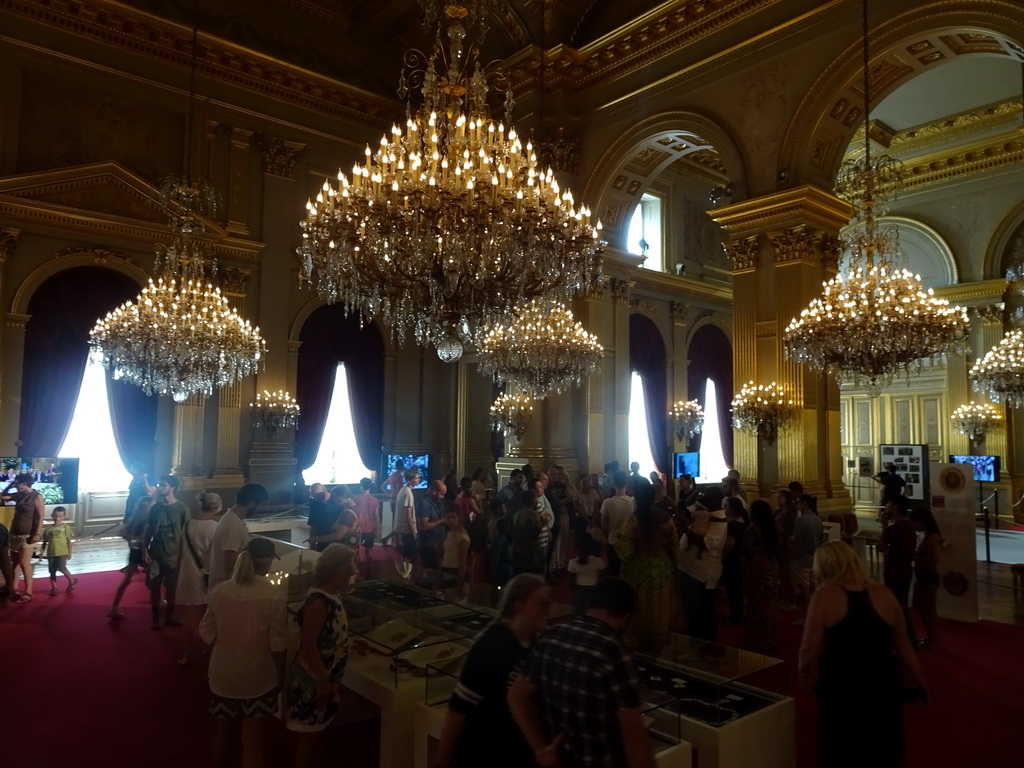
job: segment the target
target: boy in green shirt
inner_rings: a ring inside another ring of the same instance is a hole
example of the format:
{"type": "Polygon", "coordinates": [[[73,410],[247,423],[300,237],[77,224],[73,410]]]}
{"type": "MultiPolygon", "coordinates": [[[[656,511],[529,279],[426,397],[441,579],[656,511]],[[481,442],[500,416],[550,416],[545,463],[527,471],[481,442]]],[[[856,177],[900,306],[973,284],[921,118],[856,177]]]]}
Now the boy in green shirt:
{"type": "Polygon", "coordinates": [[[64,522],[66,515],[66,508],[62,506],[56,506],[52,512],[53,524],[44,530],[42,540],[42,553],[47,557],[51,586],[50,595],[55,597],[59,592],[57,585],[57,574],[62,572],[68,581],[67,593],[72,593],[77,582],[65,565],[72,555],[72,543],[73,531],[70,525],[64,522]]]}

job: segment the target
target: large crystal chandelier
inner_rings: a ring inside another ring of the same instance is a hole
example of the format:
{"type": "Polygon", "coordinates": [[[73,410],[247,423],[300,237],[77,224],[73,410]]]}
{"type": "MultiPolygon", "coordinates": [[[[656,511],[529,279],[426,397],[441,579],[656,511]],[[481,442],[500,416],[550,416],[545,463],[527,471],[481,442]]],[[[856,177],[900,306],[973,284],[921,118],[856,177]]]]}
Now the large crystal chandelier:
{"type": "Polygon", "coordinates": [[[483,328],[477,341],[479,368],[482,373],[491,375],[499,382],[513,385],[520,392],[538,400],[572,386],[579,386],[596,368],[603,355],[603,348],[594,335],[587,332],[566,307],[557,302],[551,307],[541,299],[535,299],[518,312],[512,322],[483,328]]]}
{"type": "Polygon", "coordinates": [[[999,426],[1002,418],[998,411],[989,403],[977,403],[972,400],[967,404],[963,404],[957,407],[951,415],[951,419],[958,430],[972,440],[976,440],[982,437],[988,432],[999,426]]]}
{"type": "Polygon", "coordinates": [[[919,370],[924,360],[964,350],[969,326],[965,311],[934,296],[932,289],[923,290],[919,277],[897,265],[900,253],[897,227],[883,225],[878,219],[885,215],[888,201],[899,191],[902,180],[902,163],[889,156],[872,157],[868,111],[870,103],[867,2],[863,2],[863,56],[865,144],[863,157],[845,162],[838,175],[836,193],[855,206],[855,217],[842,233],[849,255],[846,270],[824,284],[822,297],[816,299],[789,324],[783,337],[786,354],[793,360],[836,375],[839,380],[865,387],[873,398],[899,374],[909,376],[919,370]]]}
{"type": "Polygon", "coordinates": [[[487,13],[498,0],[453,1],[421,0],[430,25],[441,14],[434,46],[429,55],[413,50],[406,53],[398,95],[408,104],[405,131],[394,125],[374,152],[367,146],[364,163],[353,166],[351,182],[340,170],[336,182],[328,180],[307,209],[300,248],[301,276],[314,284],[319,295],[328,303],[339,302],[369,318],[380,317],[401,342],[410,332],[419,345],[434,344],[442,361],[455,362],[480,327],[509,321],[512,310],[538,296],[547,308],[557,300],[567,301],[602,280],[600,224],[592,225],[588,208],[576,207],[570,190],[561,191],[550,170],[540,169],[531,143],[524,147],[511,123],[512,93],[506,93],[504,123],[494,123],[488,115],[488,81],[479,62],[479,41],[486,29],[487,13]]]}
{"type": "MultiPolygon", "coordinates": [[[[91,356],[112,371],[115,379],[123,379],[142,388],[148,394],[169,394],[179,403],[196,394],[212,395],[212,390],[258,372],[267,349],[259,331],[231,307],[226,297],[207,280],[206,271],[215,274],[217,265],[209,260],[201,242],[195,238],[204,231],[203,217],[216,215],[217,195],[207,180],[190,177],[191,151],[186,149],[185,175],[165,178],[160,188],[174,238],[170,245],[157,244],[154,271],[159,277],[151,280],[135,300],[126,302],[97,322],[90,335],[91,356]]],[[[190,147],[194,122],[197,33],[193,28],[189,107],[186,124],[186,147],[190,147]]]]}
{"type": "Polygon", "coordinates": [[[796,412],[793,400],[788,397],[782,388],[773,381],[768,385],[756,385],[750,380],[734,398],[731,405],[734,429],[747,431],[768,445],[772,445],[776,441],[779,430],[788,424],[796,412]]]}
{"type": "Polygon", "coordinates": [[[497,397],[490,409],[491,423],[493,428],[507,436],[512,435],[519,441],[526,430],[532,417],[533,409],[533,399],[525,395],[509,393],[503,393],[497,397]]]}
{"type": "Polygon", "coordinates": [[[705,418],[704,410],[696,400],[686,401],[680,400],[674,404],[669,415],[673,425],[677,439],[681,441],[689,441],[702,431],[705,418]]]}

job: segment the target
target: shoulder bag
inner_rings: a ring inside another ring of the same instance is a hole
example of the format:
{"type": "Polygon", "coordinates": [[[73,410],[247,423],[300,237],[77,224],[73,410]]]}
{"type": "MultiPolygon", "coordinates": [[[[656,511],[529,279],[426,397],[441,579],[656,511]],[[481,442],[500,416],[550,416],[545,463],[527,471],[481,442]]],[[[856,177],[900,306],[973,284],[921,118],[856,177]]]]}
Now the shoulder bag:
{"type": "Polygon", "coordinates": [[[206,592],[209,587],[209,574],[204,567],[191,541],[188,530],[188,523],[186,523],[183,531],[186,542],[192,557],[202,577],[203,588],[206,592]]]}

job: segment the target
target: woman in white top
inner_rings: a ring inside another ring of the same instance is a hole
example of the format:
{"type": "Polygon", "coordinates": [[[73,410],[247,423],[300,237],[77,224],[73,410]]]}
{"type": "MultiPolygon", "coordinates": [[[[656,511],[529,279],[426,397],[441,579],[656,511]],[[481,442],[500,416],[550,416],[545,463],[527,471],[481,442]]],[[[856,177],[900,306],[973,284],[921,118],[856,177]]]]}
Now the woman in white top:
{"type": "Polygon", "coordinates": [[[574,607],[578,615],[584,615],[590,607],[591,594],[606,566],[605,562],[599,557],[600,546],[589,534],[584,533],[579,543],[579,553],[577,558],[569,561],[567,568],[569,572],[574,578],[574,607]]]}
{"type": "Polygon", "coordinates": [[[182,666],[189,665],[189,651],[198,633],[198,626],[207,602],[212,540],[223,505],[220,494],[201,492],[196,496],[200,511],[198,516],[186,522],[178,555],[178,570],[177,605],[183,608],[185,613],[184,652],[178,663],[182,666]]]}
{"type": "Polygon", "coordinates": [[[680,552],[677,566],[680,595],[687,623],[687,635],[714,642],[716,634],[715,596],[722,569],[721,559],[727,536],[727,528],[725,515],[721,508],[722,496],[720,492],[709,490],[701,493],[697,498],[689,528],[680,541],[680,552]]]}
{"type": "Polygon", "coordinates": [[[442,544],[442,559],[441,570],[444,575],[442,584],[446,587],[461,587],[465,582],[468,563],[470,536],[463,524],[458,509],[448,509],[445,514],[445,524],[448,529],[442,544]]]}
{"type": "Polygon", "coordinates": [[[243,750],[242,768],[262,767],[265,749],[264,736],[267,720],[277,714],[279,689],[283,677],[286,642],[286,592],[265,578],[276,556],[273,543],[263,537],[254,537],[238,557],[232,578],[216,587],[210,595],[208,608],[200,626],[201,636],[206,643],[213,645],[208,674],[211,693],[210,711],[216,719],[214,750],[214,766],[230,766],[240,731],[243,750]]]}

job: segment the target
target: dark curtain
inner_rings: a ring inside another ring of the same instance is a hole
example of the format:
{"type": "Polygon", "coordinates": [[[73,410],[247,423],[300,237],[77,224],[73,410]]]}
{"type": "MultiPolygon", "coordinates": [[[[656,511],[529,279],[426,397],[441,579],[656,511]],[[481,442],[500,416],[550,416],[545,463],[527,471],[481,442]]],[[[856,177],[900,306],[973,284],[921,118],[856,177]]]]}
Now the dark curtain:
{"type": "Polygon", "coordinates": [[[115,441],[122,463],[129,471],[132,464],[137,463],[141,464],[145,472],[154,473],[156,469],[155,464],[155,456],[158,409],[158,396],[148,396],[141,388],[121,380],[115,381],[109,369],[106,374],[107,398],[115,441]]]}
{"type": "Polygon", "coordinates": [[[321,307],[314,311],[302,326],[297,367],[296,399],[301,409],[295,440],[295,455],[300,470],[310,467],[314,462],[322,440],[339,363],[345,363],[357,449],[365,466],[374,469],[381,467],[383,432],[384,384],[384,342],[376,325],[369,323],[362,324],[357,313],[346,316],[344,305],[336,304],[321,307]]]}
{"type": "MultiPolygon", "coordinates": [[[[88,345],[89,333],[98,318],[138,294],[139,287],[129,276],[101,267],[75,267],[58,273],[44,282],[29,301],[28,312],[31,317],[26,326],[19,439],[23,442],[21,453],[26,456],[53,456],[58,452],[69,430],[89,353],[88,345]]],[[[134,415],[120,417],[114,428],[118,444],[153,443],[155,435],[156,398],[146,398],[150,403],[138,407],[134,415]],[[139,437],[146,424],[151,427],[148,435],[139,437]],[[135,437],[126,437],[130,431],[135,437]]],[[[122,459],[126,465],[137,459],[125,457],[122,451],[122,459]]]]}
{"type": "Polygon", "coordinates": [[[671,446],[668,415],[667,365],[666,348],[660,332],[655,324],[644,315],[632,314],[630,318],[630,368],[641,377],[643,388],[650,449],[656,463],[656,469],[663,474],[671,474],[671,446]]]}
{"type": "MultiPolygon", "coordinates": [[[[724,332],[716,326],[709,324],[698,329],[691,339],[688,351],[689,366],[687,371],[688,389],[691,399],[697,399],[701,406],[705,408],[706,380],[711,379],[715,384],[719,423],[723,452],[726,463],[731,467],[734,460],[734,445],[731,421],[731,404],[733,393],[733,362],[731,344],[724,332]]],[[[690,450],[696,451],[700,449],[701,434],[691,442],[690,450]]]]}

